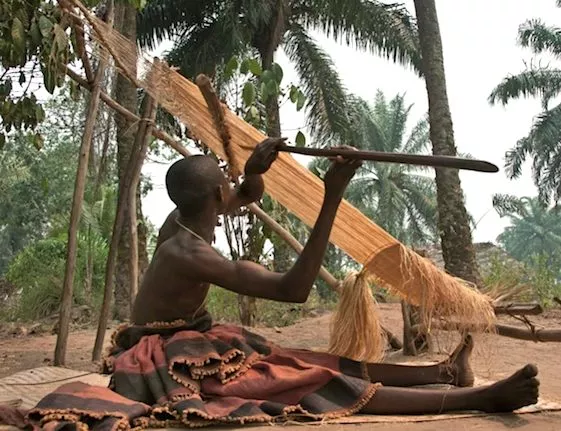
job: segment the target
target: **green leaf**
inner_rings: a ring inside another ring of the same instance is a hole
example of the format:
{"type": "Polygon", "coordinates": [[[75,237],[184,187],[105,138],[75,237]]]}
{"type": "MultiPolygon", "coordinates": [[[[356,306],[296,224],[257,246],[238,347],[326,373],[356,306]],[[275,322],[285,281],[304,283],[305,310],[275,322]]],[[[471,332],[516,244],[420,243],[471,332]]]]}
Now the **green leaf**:
{"type": "Polygon", "coordinates": [[[6,79],[4,84],[5,88],[5,94],[8,95],[11,93],[13,87],[12,86],[12,82],[11,78],[7,78],[9,79],[6,79]]]}
{"type": "Polygon", "coordinates": [[[296,86],[292,85],[290,89],[290,91],[289,96],[292,103],[296,103],[298,98],[299,90],[296,86]]]}
{"type": "Polygon", "coordinates": [[[296,136],[295,142],[297,147],[304,147],[306,143],[306,139],[304,134],[300,131],[299,131],[296,136]]]}
{"type": "Polygon", "coordinates": [[[45,112],[42,106],[38,104],[35,107],[35,117],[37,122],[39,123],[45,120],[45,112]]]}
{"type": "Polygon", "coordinates": [[[41,35],[46,38],[50,35],[53,28],[53,24],[46,16],[42,15],[41,15],[39,19],[39,20],[38,24],[41,35]]]}
{"type": "Polygon", "coordinates": [[[271,97],[278,97],[279,91],[279,87],[277,82],[273,80],[271,80],[266,84],[267,90],[268,95],[271,97]]]}
{"type": "Polygon", "coordinates": [[[56,24],[54,26],[54,39],[59,51],[63,51],[67,49],[68,45],[68,39],[66,34],[60,25],[56,24]]]}
{"type": "Polygon", "coordinates": [[[238,67],[238,61],[237,59],[234,55],[228,62],[225,67],[224,72],[225,77],[226,79],[230,79],[233,75],[235,71],[238,67]]]}
{"type": "Polygon", "coordinates": [[[44,83],[46,90],[51,94],[53,94],[56,86],[56,75],[47,64],[43,69],[44,83]]]}
{"type": "Polygon", "coordinates": [[[13,41],[14,46],[19,53],[23,53],[25,50],[25,29],[23,24],[19,18],[14,18],[12,25],[11,34],[13,41]]]}
{"type": "Polygon", "coordinates": [[[254,84],[251,82],[247,82],[244,86],[242,93],[242,98],[246,106],[250,106],[255,102],[256,94],[256,90],[254,84]]]}
{"type": "Polygon", "coordinates": [[[272,71],[271,70],[267,70],[263,72],[261,79],[263,82],[267,83],[273,80],[274,82],[275,78],[275,77],[272,71]]]}
{"type": "Polygon", "coordinates": [[[284,75],[282,67],[279,64],[275,63],[274,63],[271,68],[273,74],[278,84],[279,82],[279,85],[282,81],[284,75]]]}
{"type": "Polygon", "coordinates": [[[244,74],[245,76],[249,71],[249,59],[244,59],[241,64],[240,69],[240,73],[244,74]]]}
{"type": "Polygon", "coordinates": [[[249,109],[248,113],[249,113],[251,119],[256,120],[260,119],[259,118],[259,111],[255,106],[251,106],[249,109]]]}
{"type": "Polygon", "coordinates": [[[36,21],[34,19],[33,21],[30,30],[30,34],[33,47],[34,48],[41,46],[42,42],[42,38],[43,38],[38,25],[36,21]]]}
{"type": "Polygon", "coordinates": [[[4,133],[0,133],[0,150],[2,150],[4,148],[6,140],[5,134],[4,133]]]}
{"type": "Polygon", "coordinates": [[[261,97],[262,101],[267,101],[269,95],[266,83],[264,82],[262,82],[260,88],[261,97]]]}
{"type": "Polygon", "coordinates": [[[253,75],[258,76],[260,76],[262,73],[262,69],[261,65],[257,59],[249,59],[249,65],[248,63],[249,69],[253,75]]]}
{"type": "Polygon", "coordinates": [[[41,134],[37,133],[34,136],[33,140],[33,144],[37,150],[41,150],[42,149],[44,144],[44,140],[41,134]]]}
{"type": "Polygon", "coordinates": [[[299,90],[298,92],[297,99],[297,103],[296,107],[297,111],[299,111],[303,108],[306,101],[306,97],[305,97],[304,93],[299,90]]]}

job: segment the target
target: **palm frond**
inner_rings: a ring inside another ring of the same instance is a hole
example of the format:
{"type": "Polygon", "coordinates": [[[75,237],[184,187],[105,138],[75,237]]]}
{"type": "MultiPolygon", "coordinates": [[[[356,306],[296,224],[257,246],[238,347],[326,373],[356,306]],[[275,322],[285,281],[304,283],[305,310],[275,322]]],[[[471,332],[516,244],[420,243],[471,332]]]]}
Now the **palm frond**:
{"type": "Polygon", "coordinates": [[[293,23],[288,30],[285,41],[284,48],[287,55],[294,64],[300,79],[303,91],[307,98],[306,106],[307,114],[307,124],[314,139],[320,146],[331,141],[335,143],[347,143],[351,135],[351,128],[349,123],[346,92],[331,59],[326,52],[322,50],[301,25],[293,23]]]}
{"type": "Polygon", "coordinates": [[[406,125],[412,105],[405,107],[403,95],[397,95],[390,101],[389,105],[391,118],[389,125],[389,138],[387,151],[398,151],[402,145],[406,127],[406,125]]]}
{"type": "Polygon", "coordinates": [[[544,68],[538,68],[524,71],[516,75],[507,76],[491,93],[488,100],[491,105],[499,103],[506,105],[510,100],[522,97],[534,97],[538,96],[548,100],[557,95],[561,92],[561,70],[544,68]]]}
{"type": "Polygon", "coordinates": [[[509,179],[514,179],[519,177],[522,173],[522,168],[523,164],[526,160],[527,156],[532,152],[532,148],[533,144],[532,140],[528,138],[521,138],[517,143],[513,149],[506,151],[505,158],[505,168],[506,174],[509,179]]]}
{"type": "Polygon", "coordinates": [[[294,8],[294,14],[303,25],[322,30],[329,37],[364,50],[368,50],[376,54],[400,63],[413,66],[417,71],[421,71],[421,65],[417,29],[415,20],[403,5],[395,4],[386,4],[378,1],[350,0],[312,0],[301,3],[294,8]]]}
{"type": "Polygon", "coordinates": [[[407,140],[403,146],[401,151],[405,153],[420,154],[426,152],[430,147],[430,129],[429,125],[428,116],[424,116],[426,117],[421,118],[413,128],[407,140]]]}
{"type": "Polygon", "coordinates": [[[387,148],[386,139],[383,132],[380,128],[373,110],[365,100],[356,96],[350,96],[348,104],[349,114],[348,112],[352,135],[352,144],[356,147],[361,149],[379,151],[383,151],[387,148]]]}
{"type": "Polygon", "coordinates": [[[561,54],[561,29],[551,26],[546,25],[541,19],[531,19],[520,25],[518,32],[518,42],[521,46],[531,48],[534,53],[538,54],[546,51],[558,56],[561,54]]]}
{"type": "Polygon", "coordinates": [[[244,29],[240,26],[236,19],[232,19],[233,9],[229,13],[219,14],[215,20],[202,26],[195,26],[184,33],[168,54],[167,61],[172,65],[180,68],[181,73],[188,78],[192,78],[200,73],[213,74],[217,65],[227,62],[233,55],[238,53],[246,48],[248,35],[244,29]]]}
{"type": "Polygon", "coordinates": [[[495,194],[492,198],[492,203],[495,210],[496,210],[500,217],[510,216],[514,215],[518,215],[525,218],[528,214],[527,206],[529,201],[525,198],[520,198],[512,195],[502,194],[495,194]]]}
{"type": "Polygon", "coordinates": [[[174,39],[193,26],[200,25],[204,25],[208,17],[218,10],[223,2],[218,0],[182,1],[184,0],[149,0],[145,7],[137,14],[137,37],[140,45],[149,49],[155,49],[158,44],[166,39],[174,39]]]}

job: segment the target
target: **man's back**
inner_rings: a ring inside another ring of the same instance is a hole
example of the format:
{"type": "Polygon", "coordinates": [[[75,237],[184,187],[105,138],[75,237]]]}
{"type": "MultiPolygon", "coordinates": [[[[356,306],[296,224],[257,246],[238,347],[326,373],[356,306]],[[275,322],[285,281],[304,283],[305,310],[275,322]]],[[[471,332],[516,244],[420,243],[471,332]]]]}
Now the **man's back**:
{"type": "Polygon", "coordinates": [[[189,266],[197,264],[195,256],[201,252],[200,248],[207,245],[185,232],[179,231],[170,238],[162,242],[157,249],[145,274],[134,304],[132,319],[135,324],[143,324],[155,322],[169,322],[180,319],[188,321],[204,310],[204,303],[209,287],[209,283],[189,277],[189,266]]]}

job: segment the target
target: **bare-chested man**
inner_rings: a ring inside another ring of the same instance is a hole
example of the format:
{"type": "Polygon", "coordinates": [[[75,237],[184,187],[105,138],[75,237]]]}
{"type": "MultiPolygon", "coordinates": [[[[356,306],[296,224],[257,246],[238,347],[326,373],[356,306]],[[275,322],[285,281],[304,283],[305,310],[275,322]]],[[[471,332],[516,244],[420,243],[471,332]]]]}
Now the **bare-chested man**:
{"type": "MultiPolygon", "coordinates": [[[[232,193],[226,179],[214,160],[204,156],[194,156],[178,161],[169,169],[166,179],[167,192],[177,208],[168,218],[161,230],[156,252],[146,273],[135,303],[133,320],[136,325],[145,325],[154,322],[171,322],[178,319],[189,321],[204,312],[204,303],[210,283],[239,294],[283,302],[302,303],[306,301],[321,265],[337,210],[344,192],[361,162],[336,159],[324,177],[325,195],[321,211],[304,249],[290,270],[285,273],[272,272],[253,262],[226,260],[211,247],[219,215],[259,199],[263,192],[263,183],[260,176],[267,171],[276,158],[279,145],[283,145],[283,139],[269,139],[258,145],[245,167],[245,182],[232,193]]],[[[415,367],[386,364],[366,364],[367,378],[382,384],[359,410],[365,414],[428,414],[456,410],[479,410],[489,412],[508,412],[537,402],[538,392],[537,368],[529,364],[508,378],[489,386],[473,388],[473,375],[468,361],[474,343],[469,335],[448,360],[439,364],[415,367]],[[452,384],[461,387],[453,390],[414,389],[406,387],[434,383],[452,384]]],[[[277,385],[284,385],[281,376],[277,385]]]]}

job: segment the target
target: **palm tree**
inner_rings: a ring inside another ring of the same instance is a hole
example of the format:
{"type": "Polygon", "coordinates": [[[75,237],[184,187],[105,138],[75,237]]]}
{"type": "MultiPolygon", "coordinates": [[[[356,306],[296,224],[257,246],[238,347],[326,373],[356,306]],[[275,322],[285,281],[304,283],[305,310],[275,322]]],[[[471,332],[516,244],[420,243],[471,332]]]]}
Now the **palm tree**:
{"type": "MultiPolygon", "coordinates": [[[[418,26],[420,49],[422,57],[422,71],[425,77],[429,106],[430,135],[433,148],[433,154],[438,155],[457,156],[457,151],[455,146],[452,121],[447,94],[442,45],[435,0],[414,0],[418,26]]],[[[481,280],[475,256],[472,239],[469,216],[465,207],[464,198],[458,171],[453,169],[437,168],[436,173],[437,200],[438,206],[438,224],[441,240],[442,252],[445,264],[445,268],[449,273],[479,285],[481,280]]]]}
{"type": "Polygon", "coordinates": [[[550,258],[557,256],[561,253],[561,214],[558,209],[545,207],[538,199],[525,197],[519,198],[508,195],[494,195],[493,200],[493,205],[501,217],[508,217],[511,223],[497,239],[503,246],[507,252],[517,259],[528,262],[537,256],[546,256],[550,258]]]}
{"type": "MultiPolygon", "coordinates": [[[[139,42],[151,49],[167,37],[175,42],[168,56],[168,61],[179,68],[184,76],[191,78],[202,72],[213,76],[217,65],[224,64],[233,56],[253,52],[259,56],[264,70],[271,69],[275,52],[282,46],[295,67],[307,98],[308,125],[313,136],[319,143],[334,138],[344,141],[349,129],[346,93],[329,56],[315,41],[310,34],[310,30],[318,29],[335,39],[418,68],[417,40],[415,23],[404,7],[394,4],[390,5],[371,0],[202,0],[197,2],[180,0],[151,0],[140,14],[138,21],[139,42]]],[[[268,136],[281,136],[278,100],[271,99],[267,105],[268,136]]]]}
{"type": "MultiPolygon", "coordinates": [[[[437,237],[436,225],[437,221],[436,190],[434,179],[422,173],[421,169],[412,165],[373,163],[365,163],[351,182],[345,194],[345,198],[396,238],[407,244],[421,246],[435,242],[437,237]]],[[[406,106],[403,95],[397,95],[388,102],[382,92],[378,91],[373,106],[362,99],[352,97],[351,119],[355,127],[353,143],[358,149],[419,154],[427,151],[430,147],[429,126],[426,118],[419,119],[407,137],[406,133],[407,125],[412,105],[406,106]]],[[[326,169],[326,159],[315,159],[309,167],[316,174],[326,169]]]]}
{"type": "MultiPolygon", "coordinates": [[[[492,92],[488,99],[492,105],[499,103],[506,106],[511,100],[523,97],[541,97],[542,111],[536,118],[528,135],[520,139],[513,148],[506,153],[506,171],[509,178],[518,178],[522,172],[522,165],[529,156],[533,159],[532,171],[534,183],[538,187],[539,198],[545,205],[552,200],[558,201],[561,197],[561,147],[559,143],[561,136],[561,103],[550,108],[550,101],[561,93],[561,69],[550,67],[536,66],[532,64],[528,68],[516,75],[507,76],[492,92]]],[[[547,25],[539,19],[534,19],[524,22],[518,29],[518,45],[529,48],[535,54],[550,53],[557,59],[561,59],[561,29],[547,25]]],[[[561,1],[557,0],[557,7],[561,6],[561,1]]]]}

